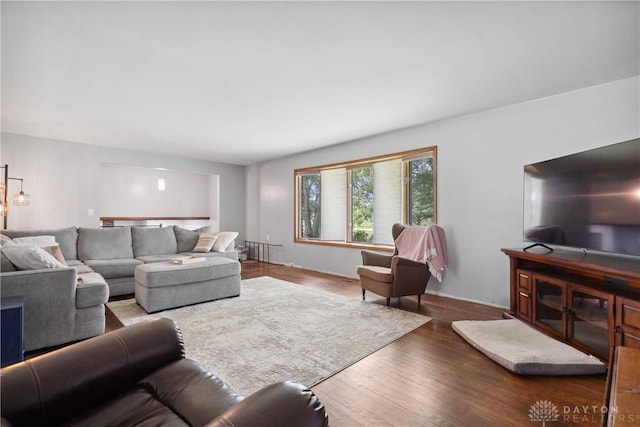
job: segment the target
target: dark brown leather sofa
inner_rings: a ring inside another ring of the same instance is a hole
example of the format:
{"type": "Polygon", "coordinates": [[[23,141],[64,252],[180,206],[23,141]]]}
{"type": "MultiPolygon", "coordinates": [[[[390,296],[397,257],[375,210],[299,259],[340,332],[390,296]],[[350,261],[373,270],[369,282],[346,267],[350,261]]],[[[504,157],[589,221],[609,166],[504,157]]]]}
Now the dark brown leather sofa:
{"type": "Polygon", "coordinates": [[[81,426],[189,426],[241,427],[245,426],[312,427],[329,426],[323,405],[309,389],[297,383],[285,382],[270,385],[245,398],[231,389],[218,378],[205,370],[193,360],[186,359],[180,330],[171,319],[158,318],[133,325],[3,368],[0,372],[2,426],[47,426],[58,425],[81,426]]]}

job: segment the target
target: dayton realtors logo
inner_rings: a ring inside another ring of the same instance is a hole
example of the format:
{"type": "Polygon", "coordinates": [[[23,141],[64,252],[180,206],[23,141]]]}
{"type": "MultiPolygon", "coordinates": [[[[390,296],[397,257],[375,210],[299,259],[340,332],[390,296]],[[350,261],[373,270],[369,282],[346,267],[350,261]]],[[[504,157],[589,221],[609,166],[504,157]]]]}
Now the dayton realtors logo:
{"type": "Polygon", "coordinates": [[[557,407],[550,401],[546,400],[542,400],[534,403],[531,407],[529,411],[529,419],[533,422],[542,422],[543,427],[545,426],[547,421],[557,421],[560,415],[557,407]]]}
{"type": "Polygon", "coordinates": [[[615,420],[624,423],[638,423],[640,426],[640,413],[630,413],[626,410],[623,414],[618,411],[617,407],[609,408],[605,406],[589,405],[573,405],[575,406],[564,405],[559,409],[553,402],[546,400],[538,400],[530,408],[528,417],[531,422],[541,422],[543,427],[546,427],[546,422],[560,421],[564,423],[593,423],[599,425],[606,419],[615,420]]]}

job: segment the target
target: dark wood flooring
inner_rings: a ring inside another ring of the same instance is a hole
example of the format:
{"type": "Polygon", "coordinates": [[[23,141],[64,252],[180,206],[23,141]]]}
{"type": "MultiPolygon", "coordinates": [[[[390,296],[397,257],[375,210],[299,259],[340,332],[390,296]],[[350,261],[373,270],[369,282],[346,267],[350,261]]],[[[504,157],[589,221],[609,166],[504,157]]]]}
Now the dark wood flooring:
{"type": "MultiPolygon", "coordinates": [[[[326,406],[332,427],[425,426],[531,426],[542,425],[541,421],[529,419],[530,408],[538,401],[547,401],[556,406],[558,417],[557,421],[547,421],[546,426],[600,426],[606,376],[568,376],[564,377],[522,376],[513,374],[491,361],[460,338],[451,328],[451,321],[466,319],[498,319],[502,317],[502,309],[426,294],[419,307],[415,296],[392,300],[392,306],[430,316],[433,320],[312,388],[326,406]]],[[[361,297],[361,291],[357,280],[306,270],[263,263],[248,262],[242,264],[242,279],[265,275],[343,295],[361,297]]],[[[107,316],[107,331],[121,327],[120,322],[108,311],[107,316]]],[[[367,292],[367,302],[385,305],[385,299],[367,292]]]]}

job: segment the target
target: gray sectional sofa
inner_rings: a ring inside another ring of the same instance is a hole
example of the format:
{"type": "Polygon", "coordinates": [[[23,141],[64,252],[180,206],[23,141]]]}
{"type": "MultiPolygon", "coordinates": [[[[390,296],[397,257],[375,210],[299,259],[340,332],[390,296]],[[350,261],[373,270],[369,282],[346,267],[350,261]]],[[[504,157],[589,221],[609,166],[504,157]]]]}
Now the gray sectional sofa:
{"type": "MultiPolygon", "coordinates": [[[[135,286],[134,272],[136,266],[146,263],[166,261],[178,255],[194,255],[192,251],[196,245],[200,231],[189,230],[176,226],[157,228],[133,227],[95,228],[71,227],[49,230],[5,230],[1,233],[10,238],[43,235],[53,235],[58,243],[68,265],[77,269],[78,273],[96,272],[103,276],[109,286],[109,296],[133,294],[135,286]]],[[[223,252],[196,253],[200,256],[222,256],[235,260],[239,259],[233,240],[223,252]]]]}
{"type": "MultiPolygon", "coordinates": [[[[134,271],[137,266],[147,263],[166,261],[178,255],[192,255],[200,233],[205,230],[192,231],[177,226],[157,228],[131,227],[100,228],[71,227],[56,229],[34,230],[3,230],[2,234],[10,238],[45,235],[54,237],[69,267],[18,271],[3,255],[0,279],[0,296],[24,296],[24,341],[25,351],[66,343],[104,333],[105,324],[104,305],[110,296],[133,294],[135,289],[134,271]]],[[[234,248],[235,242],[231,241],[223,252],[196,253],[198,256],[215,257],[225,257],[237,261],[238,255],[234,248]]]]}

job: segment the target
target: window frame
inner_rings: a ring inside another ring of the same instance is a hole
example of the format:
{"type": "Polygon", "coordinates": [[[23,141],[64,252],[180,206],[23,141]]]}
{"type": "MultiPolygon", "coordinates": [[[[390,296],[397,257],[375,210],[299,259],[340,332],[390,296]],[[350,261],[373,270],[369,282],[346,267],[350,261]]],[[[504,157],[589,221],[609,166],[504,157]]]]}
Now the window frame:
{"type": "Polygon", "coordinates": [[[397,159],[402,159],[402,192],[402,220],[405,224],[410,214],[410,206],[408,206],[408,168],[406,162],[429,154],[433,161],[433,189],[434,223],[437,223],[437,146],[430,146],[422,148],[376,156],[349,161],[295,169],[293,170],[294,208],[294,243],[298,243],[361,249],[370,249],[390,252],[394,250],[394,245],[370,244],[359,242],[352,242],[352,210],[351,170],[366,167],[372,167],[374,163],[397,159]],[[334,241],[303,238],[299,236],[300,211],[299,207],[301,195],[299,191],[300,185],[298,177],[310,173],[319,173],[323,170],[336,169],[345,168],[347,172],[346,187],[346,228],[344,241],[334,241]]]}

